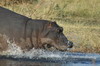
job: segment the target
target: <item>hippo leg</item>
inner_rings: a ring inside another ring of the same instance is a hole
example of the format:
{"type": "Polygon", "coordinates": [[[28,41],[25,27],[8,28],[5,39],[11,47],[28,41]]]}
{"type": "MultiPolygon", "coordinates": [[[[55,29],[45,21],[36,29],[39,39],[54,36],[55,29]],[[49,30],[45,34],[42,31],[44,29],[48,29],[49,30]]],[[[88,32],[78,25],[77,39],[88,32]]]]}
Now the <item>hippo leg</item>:
{"type": "Polygon", "coordinates": [[[8,49],[7,39],[6,36],[0,34],[0,51],[4,51],[8,49]]]}

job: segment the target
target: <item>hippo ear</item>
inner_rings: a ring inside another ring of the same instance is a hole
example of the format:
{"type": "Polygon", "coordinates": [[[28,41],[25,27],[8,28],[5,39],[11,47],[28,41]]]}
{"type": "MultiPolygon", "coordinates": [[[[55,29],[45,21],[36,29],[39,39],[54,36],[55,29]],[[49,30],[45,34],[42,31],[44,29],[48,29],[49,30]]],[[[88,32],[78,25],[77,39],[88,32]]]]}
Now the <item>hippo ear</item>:
{"type": "Polygon", "coordinates": [[[47,25],[47,28],[52,28],[52,22],[48,22],[50,23],[47,25]]]}
{"type": "Polygon", "coordinates": [[[49,22],[48,26],[46,27],[48,28],[52,28],[54,24],[56,24],[55,20],[54,22],[49,22]]]}
{"type": "Polygon", "coordinates": [[[50,22],[46,24],[43,30],[43,34],[42,32],[43,36],[47,36],[49,33],[52,27],[52,22],[50,22]]]}

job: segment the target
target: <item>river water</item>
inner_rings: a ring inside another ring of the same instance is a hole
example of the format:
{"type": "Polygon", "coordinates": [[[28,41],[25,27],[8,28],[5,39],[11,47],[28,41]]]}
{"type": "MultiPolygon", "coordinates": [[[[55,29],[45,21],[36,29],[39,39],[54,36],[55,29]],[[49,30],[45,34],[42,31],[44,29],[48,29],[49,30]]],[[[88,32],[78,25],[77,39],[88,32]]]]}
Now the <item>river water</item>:
{"type": "Polygon", "coordinates": [[[4,55],[0,55],[0,66],[100,66],[100,55],[98,54],[81,53],[76,53],[66,52],[62,52],[56,51],[52,52],[43,50],[36,50],[34,49],[30,51],[29,52],[13,54],[4,55]]]}
{"type": "Polygon", "coordinates": [[[48,51],[40,49],[37,50],[33,48],[32,50],[25,52],[24,52],[17,46],[15,45],[17,44],[10,44],[9,42],[9,48],[8,50],[1,53],[0,54],[0,66],[100,66],[100,54],[83,53],[76,53],[68,52],[52,51],[53,52],[49,51],[48,51]]]}

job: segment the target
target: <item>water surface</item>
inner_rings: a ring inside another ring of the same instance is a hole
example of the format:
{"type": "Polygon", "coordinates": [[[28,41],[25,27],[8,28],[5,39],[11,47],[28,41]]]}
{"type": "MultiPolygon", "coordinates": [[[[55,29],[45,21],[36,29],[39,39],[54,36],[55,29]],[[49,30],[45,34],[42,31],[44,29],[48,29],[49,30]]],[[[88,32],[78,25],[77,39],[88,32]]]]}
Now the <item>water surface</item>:
{"type": "Polygon", "coordinates": [[[65,52],[58,52],[60,51],[53,52],[38,50],[34,50],[36,51],[32,51],[20,54],[21,53],[12,55],[11,54],[9,55],[1,55],[0,58],[0,66],[100,66],[100,55],[98,54],[81,53],[77,53],[65,52]]]}

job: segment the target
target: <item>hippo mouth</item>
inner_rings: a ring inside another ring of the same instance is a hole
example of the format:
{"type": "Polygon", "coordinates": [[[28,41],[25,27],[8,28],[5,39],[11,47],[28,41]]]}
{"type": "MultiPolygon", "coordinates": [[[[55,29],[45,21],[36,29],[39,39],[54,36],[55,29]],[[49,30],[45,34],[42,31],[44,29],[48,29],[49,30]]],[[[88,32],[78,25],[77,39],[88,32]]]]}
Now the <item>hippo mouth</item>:
{"type": "Polygon", "coordinates": [[[50,44],[45,44],[44,43],[43,48],[47,50],[53,51],[57,50],[57,48],[50,44]]]}
{"type": "Polygon", "coordinates": [[[64,47],[61,48],[50,44],[44,44],[43,47],[44,49],[52,51],[57,51],[55,50],[62,51],[67,51],[67,49],[64,49],[64,47]]]}

